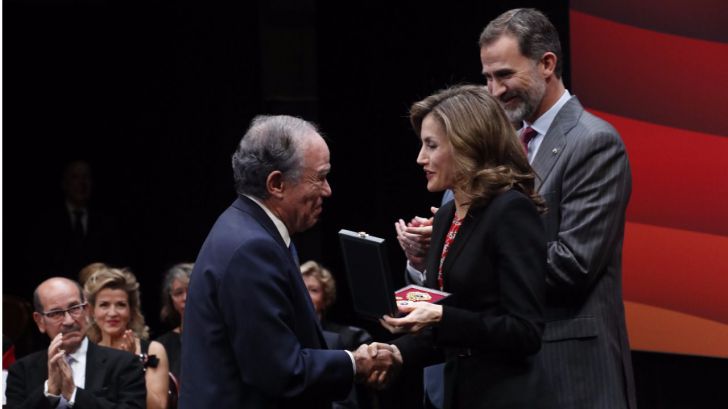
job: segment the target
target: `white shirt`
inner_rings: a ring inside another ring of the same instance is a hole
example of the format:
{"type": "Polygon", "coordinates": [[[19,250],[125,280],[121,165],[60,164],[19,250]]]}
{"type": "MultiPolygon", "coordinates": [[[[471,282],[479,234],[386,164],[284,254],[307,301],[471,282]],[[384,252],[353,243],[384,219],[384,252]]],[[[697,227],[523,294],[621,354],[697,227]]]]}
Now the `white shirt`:
{"type": "Polygon", "coordinates": [[[524,128],[529,126],[537,132],[537,134],[528,144],[528,159],[529,163],[532,163],[539,149],[545,135],[548,131],[558,113],[571,97],[571,95],[568,90],[564,90],[564,92],[554,105],[538,118],[533,124],[529,124],[524,120],[522,127],[518,132],[519,135],[524,128]]]}
{"type": "Polygon", "coordinates": [[[291,238],[287,228],[283,222],[270,210],[261,202],[256,198],[246,194],[245,196],[262,208],[269,217],[273,222],[277,229],[280,235],[287,247],[290,247],[291,238]]]}
{"type": "MultiPolygon", "coordinates": [[[[245,196],[252,201],[262,208],[264,211],[273,222],[287,247],[291,248],[290,247],[291,240],[289,231],[283,222],[271,211],[261,202],[256,198],[246,194],[245,196]]],[[[353,354],[349,351],[344,350],[349,356],[353,365],[354,375],[356,375],[356,363],[353,354]]]]}

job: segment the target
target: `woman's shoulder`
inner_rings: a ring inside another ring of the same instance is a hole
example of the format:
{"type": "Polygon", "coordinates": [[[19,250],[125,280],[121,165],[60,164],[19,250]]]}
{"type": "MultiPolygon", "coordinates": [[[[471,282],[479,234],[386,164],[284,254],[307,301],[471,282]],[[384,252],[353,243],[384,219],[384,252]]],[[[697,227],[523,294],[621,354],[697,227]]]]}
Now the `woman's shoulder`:
{"type": "Polygon", "coordinates": [[[160,355],[165,355],[166,357],[166,352],[165,348],[163,344],[155,340],[151,341],[148,341],[148,352],[151,356],[151,354],[160,355]]]}

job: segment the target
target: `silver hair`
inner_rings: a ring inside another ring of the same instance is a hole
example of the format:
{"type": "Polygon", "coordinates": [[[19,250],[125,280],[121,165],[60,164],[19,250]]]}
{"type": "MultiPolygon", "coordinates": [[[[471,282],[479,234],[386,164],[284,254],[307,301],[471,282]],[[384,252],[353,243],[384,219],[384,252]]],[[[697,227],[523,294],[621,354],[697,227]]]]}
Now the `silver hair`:
{"type": "Polygon", "coordinates": [[[241,140],[237,149],[232,158],[232,165],[237,195],[247,194],[260,199],[267,199],[269,195],[266,186],[266,181],[269,174],[274,171],[279,170],[287,180],[298,180],[302,172],[303,158],[302,140],[309,134],[318,132],[316,126],[300,118],[283,115],[277,116],[256,116],[252,121],[248,130],[241,140]]]}

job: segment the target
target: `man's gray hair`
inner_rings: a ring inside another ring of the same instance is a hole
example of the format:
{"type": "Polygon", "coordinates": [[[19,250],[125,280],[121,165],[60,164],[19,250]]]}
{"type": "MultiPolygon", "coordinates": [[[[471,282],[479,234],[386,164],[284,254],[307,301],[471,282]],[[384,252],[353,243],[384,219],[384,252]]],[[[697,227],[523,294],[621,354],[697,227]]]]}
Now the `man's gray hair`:
{"type": "Polygon", "coordinates": [[[557,30],[546,16],[541,12],[532,8],[520,8],[506,11],[488,24],[480,35],[479,42],[480,47],[490,45],[504,34],[512,36],[517,40],[521,54],[534,61],[539,61],[546,52],[553,52],[557,58],[557,63],[555,69],[555,77],[561,78],[563,66],[561,46],[557,30]]]}
{"type": "Polygon", "coordinates": [[[302,141],[306,135],[319,132],[314,125],[302,119],[286,115],[272,116],[260,116],[254,117],[248,130],[241,140],[237,149],[232,158],[232,165],[236,189],[238,196],[246,194],[263,200],[269,197],[266,185],[267,178],[270,173],[277,170],[281,172],[286,180],[298,180],[302,172],[303,156],[302,141]]]}

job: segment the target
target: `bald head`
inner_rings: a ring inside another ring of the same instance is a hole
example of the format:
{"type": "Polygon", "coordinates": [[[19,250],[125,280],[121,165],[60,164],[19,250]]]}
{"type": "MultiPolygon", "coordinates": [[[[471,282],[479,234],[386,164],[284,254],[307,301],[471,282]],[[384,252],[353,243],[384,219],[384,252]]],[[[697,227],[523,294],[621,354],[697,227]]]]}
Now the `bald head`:
{"type": "Polygon", "coordinates": [[[50,292],[52,293],[61,289],[69,287],[75,287],[78,293],[79,298],[83,303],[85,300],[80,284],[72,280],[62,277],[52,277],[42,282],[35,290],[33,294],[33,305],[36,312],[41,312],[45,310],[40,295],[42,293],[47,294],[50,292]]]}
{"type": "Polygon", "coordinates": [[[87,307],[82,289],[78,283],[69,279],[60,277],[55,277],[42,282],[36,289],[33,296],[34,310],[33,317],[40,332],[45,333],[52,339],[61,333],[63,338],[62,347],[66,352],[71,353],[77,350],[85,336],[88,323],[87,318],[87,307]]]}

